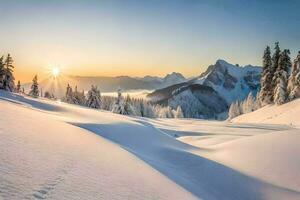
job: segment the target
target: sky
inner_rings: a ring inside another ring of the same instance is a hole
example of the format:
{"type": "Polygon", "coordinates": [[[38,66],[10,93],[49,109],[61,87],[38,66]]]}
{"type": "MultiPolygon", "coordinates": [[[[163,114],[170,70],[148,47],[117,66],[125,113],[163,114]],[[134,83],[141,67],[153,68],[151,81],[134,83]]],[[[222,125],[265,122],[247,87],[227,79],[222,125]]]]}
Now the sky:
{"type": "Polygon", "coordinates": [[[106,1],[49,0],[0,0],[0,27],[0,54],[11,53],[15,61],[15,78],[22,81],[30,81],[35,74],[41,77],[45,76],[54,67],[59,67],[63,73],[72,75],[91,76],[117,76],[121,75],[138,76],[152,75],[163,76],[174,71],[182,73],[185,77],[196,76],[206,69],[208,65],[215,63],[217,59],[224,59],[231,63],[243,65],[249,64],[256,65],[261,65],[261,59],[264,48],[269,45],[273,48],[274,42],[279,41],[282,48],[287,48],[291,50],[293,59],[300,48],[300,17],[299,13],[300,1],[294,0],[279,1],[271,0],[177,0],[113,0],[106,1]]]}

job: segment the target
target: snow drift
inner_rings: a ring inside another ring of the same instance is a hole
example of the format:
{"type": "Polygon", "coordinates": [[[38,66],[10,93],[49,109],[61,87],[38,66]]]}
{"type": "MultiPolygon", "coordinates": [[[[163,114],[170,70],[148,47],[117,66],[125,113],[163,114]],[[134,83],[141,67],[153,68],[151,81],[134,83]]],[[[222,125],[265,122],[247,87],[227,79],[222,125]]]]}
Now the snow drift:
{"type": "Polygon", "coordinates": [[[125,116],[115,114],[47,100],[33,99],[0,91],[0,108],[5,111],[0,114],[0,196],[6,199],[137,199],[280,199],[300,199],[300,179],[297,175],[300,164],[295,158],[299,157],[300,147],[299,129],[283,125],[241,124],[196,120],[187,120],[149,119],[125,116]]]}
{"type": "Polygon", "coordinates": [[[300,111],[300,99],[296,99],[296,100],[280,105],[268,105],[253,112],[241,115],[231,120],[232,122],[241,123],[246,123],[244,122],[253,123],[260,123],[279,124],[283,124],[300,127],[300,117],[299,119],[300,111]]]}

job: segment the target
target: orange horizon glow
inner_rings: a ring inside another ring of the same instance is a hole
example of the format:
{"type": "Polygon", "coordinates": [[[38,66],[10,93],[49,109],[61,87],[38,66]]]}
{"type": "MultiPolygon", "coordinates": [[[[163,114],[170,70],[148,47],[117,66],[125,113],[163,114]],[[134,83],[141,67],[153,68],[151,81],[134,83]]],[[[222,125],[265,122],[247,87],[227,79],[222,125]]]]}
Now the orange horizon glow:
{"type": "Polygon", "coordinates": [[[262,1],[251,1],[252,7],[244,3],[230,3],[210,1],[133,1],[129,3],[118,1],[29,1],[3,1],[1,5],[2,14],[0,24],[5,30],[0,32],[0,55],[11,53],[14,60],[16,81],[30,82],[36,73],[40,80],[47,77],[47,68],[59,66],[65,74],[84,76],[127,76],[142,77],[148,75],[161,77],[173,72],[181,73],[186,77],[198,76],[218,59],[223,59],[233,64],[246,65],[261,65],[261,57],[266,45],[272,46],[276,40],[280,42],[282,49],[287,48],[291,49],[291,55],[293,59],[299,50],[300,42],[297,30],[288,32],[285,30],[294,30],[298,21],[297,8],[297,3],[284,4],[284,8],[279,4],[272,4],[262,1]],[[288,17],[277,19],[279,11],[285,13],[288,17]]]}
{"type": "Polygon", "coordinates": [[[14,72],[16,81],[20,80],[22,84],[23,83],[31,82],[34,76],[38,74],[38,79],[41,80],[49,77],[49,74],[53,73],[52,70],[57,67],[59,68],[60,72],[65,74],[69,76],[82,76],[95,77],[102,76],[107,77],[126,76],[135,77],[154,76],[163,77],[170,73],[175,72],[181,73],[187,78],[193,76],[199,75],[203,72],[199,66],[197,70],[189,69],[191,71],[183,70],[179,67],[146,67],[148,66],[140,67],[129,67],[123,66],[118,68],[116,67],[82,67],[78,66],[76,67],[57,65],[50,65],[43,67],[31,67],[33,68],[25,67],[19,68],[15,62],[15,67],[14,72]],[[160,70],[155,70],[156,68],[160,68],[160,70]]]}

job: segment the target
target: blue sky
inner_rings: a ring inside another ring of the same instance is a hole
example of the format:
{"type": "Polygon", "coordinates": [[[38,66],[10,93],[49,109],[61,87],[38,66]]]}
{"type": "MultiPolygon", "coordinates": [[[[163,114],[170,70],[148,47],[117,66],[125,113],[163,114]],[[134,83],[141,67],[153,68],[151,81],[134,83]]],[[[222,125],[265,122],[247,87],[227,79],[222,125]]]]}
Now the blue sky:
{"type": "Polygon", "coordinates": [[[11,52],[16,62],[16,73],[24,80],[31,79],[34,73],[43,74],[46,68],[53,66],[61,66],[68,74],[89,75],[129,75],[142,76],[147,74],[156,75],[162,75],[168,72],[176,71],[188,76],[200,74],[210,64],[221,58],[233,63],[260,65],[262,53],[266,45],[273,45],[274,41],[279,41],[282,48],[290,48],[293,58],[300,48],[300,17],[299,13],[300,1],[293,0],[285,1],[274,1],[268,0],[262,1],[206,0],[170,0],[128,1],[124,0],[98,1],[48,1],[36,0],[18,1],[13,0],[9,1],[0,1],[0,24],[2,28],[0,35],[0,53],[11,52]]]}

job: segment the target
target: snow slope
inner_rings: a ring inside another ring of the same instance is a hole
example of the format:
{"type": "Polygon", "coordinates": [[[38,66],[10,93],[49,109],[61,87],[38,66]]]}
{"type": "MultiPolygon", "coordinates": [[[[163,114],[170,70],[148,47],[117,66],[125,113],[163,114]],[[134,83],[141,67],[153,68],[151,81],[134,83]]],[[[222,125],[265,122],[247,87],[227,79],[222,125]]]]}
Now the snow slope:
{"type": "Polygon", "coordinates": [[[300,117],[299,119],[300,111],[300,99],[296,99],[296,100],[290,102],[282,105],[269,105],[262,108],[253,112],[241,115],[231,120],[232,122],[241,123],[249,122],[252,123],[259,123],[280,124],[286,124],[288,125],[300,127],[300,117]]]}
{"type": "Polygon", "coordinates": [[[56,120],[51,115],[33,110],[25,107],[3,101],[0,101],[0,108],[7,110],[0,115],[0,198],[12,200],[13,199],[142,199],[173,199],[177,198],[184,199],[194,199],[193,195],[181,188],[157,171],[153,169],[143,162],[117,145],[77,127],[61,121],[56,120]]]}
{"type": "Polygon", "coordinates": [[[283,125],[241,124],[196,120],[189,120],[147,119],[117,115],[112,113],[84,108],[77,106],[56,102],[19,96],[0,91],[0,109],[5,108],[5,112],[0,114],[0,196],[4,199],[139,199],[290,199],[300,199],[300,179],[297,174],[300,164],[298,160],[300,147],[299,129],[283,125]]]}

